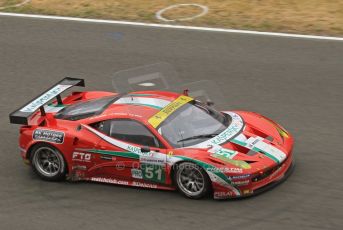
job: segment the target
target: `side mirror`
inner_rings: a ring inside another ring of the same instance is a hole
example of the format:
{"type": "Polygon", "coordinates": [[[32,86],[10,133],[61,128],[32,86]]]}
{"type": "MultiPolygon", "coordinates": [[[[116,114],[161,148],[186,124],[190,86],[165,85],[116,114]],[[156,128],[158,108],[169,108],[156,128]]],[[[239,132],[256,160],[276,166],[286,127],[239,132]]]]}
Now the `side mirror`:
{"type": "Polygon", "coordinates": [[[76,127],[76,131],[78,131],[82,130],[82,125],[80,124],[76,127]]]}
{"type": "Polygon", "coordinates": [[[210,100],[207,100],[206,105],[210,107],[214,106],[214,102],[210,100]]]}
{"type": "Polygon", "coordinates": [[[143,153],[147,153],[151,151],[150,149],[151,148],[147,146],[143,146],[142,148],[141,146],[141,152],[143,153]]]}

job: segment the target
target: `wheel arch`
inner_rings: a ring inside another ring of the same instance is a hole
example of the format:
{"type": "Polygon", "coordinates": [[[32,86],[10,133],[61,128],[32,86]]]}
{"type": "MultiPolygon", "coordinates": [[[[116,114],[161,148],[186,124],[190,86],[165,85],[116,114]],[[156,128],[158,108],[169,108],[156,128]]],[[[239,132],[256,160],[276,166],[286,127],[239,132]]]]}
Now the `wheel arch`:
{"type": "Polygon", "coordinates": [[[47,145],[58,150],[61,154],[63,158],[66,165],[67,174],[69,170],[68,165],[68,160],[67,162],[66,157],[61,149],[57,147],[57,146],[50,143],[48,142],[40,141],[38,142],[32,143],[27,150],[26,159],[30,161],[30,163],[32,163],[31,161],[31,157],[33,149],[37,146],[40,145],[47,145]]]}
{"type": "Polygon", "coordinates": [[[181,160],[173,164],[171,168],[170,177],[173,185],[175,186],[174,176],[177,168],[181,163],[188,162],[195,164],[203,169],[206,174],[208,178],[211,183],[211,191],[212,193],[214,189],[212,181],[206,169],[195,161],[193,161],[190,159],[185,159],[181,160]]]}

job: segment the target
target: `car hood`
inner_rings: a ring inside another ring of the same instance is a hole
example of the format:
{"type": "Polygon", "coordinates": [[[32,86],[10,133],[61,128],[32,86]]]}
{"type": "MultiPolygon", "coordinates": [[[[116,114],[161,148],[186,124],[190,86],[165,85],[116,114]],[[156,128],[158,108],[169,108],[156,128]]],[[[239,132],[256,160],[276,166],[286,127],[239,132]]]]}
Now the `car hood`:
{"type": "Polygon", "coordinates": [[[230,126],[219,135],[206,141],[187,148],[186,153],[191,152],[193,158],[203,161],[210,162],[216,165],[222,165],[229,168],[229,172],[237,169],[237,173],[254,173],[262,169],[273,167],[282,163],[287,159],[291,146],[289,142],[293,143],[292,136],[280,126],[271,120],[261,115],[250,112],[235,112],[225,112],[233,118],[230,126]]]}

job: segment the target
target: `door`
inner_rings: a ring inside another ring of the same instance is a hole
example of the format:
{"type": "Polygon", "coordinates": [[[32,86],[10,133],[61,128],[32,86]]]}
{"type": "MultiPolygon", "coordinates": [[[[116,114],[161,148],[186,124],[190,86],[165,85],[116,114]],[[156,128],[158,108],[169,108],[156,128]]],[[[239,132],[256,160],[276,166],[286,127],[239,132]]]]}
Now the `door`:
{"type": "Polygon", "coordinates": [[[108,135],[99,142],[99,150],[97,150],[100,155],[101,162],[97,167],[98,173],[110,177],[129,180],[159,183],[164,184],[166,180],[166,151],[157,137],[143,124],[138,121],[130,119],[115,119],[104,121],[102,127],[102,132],[108,135]]]}

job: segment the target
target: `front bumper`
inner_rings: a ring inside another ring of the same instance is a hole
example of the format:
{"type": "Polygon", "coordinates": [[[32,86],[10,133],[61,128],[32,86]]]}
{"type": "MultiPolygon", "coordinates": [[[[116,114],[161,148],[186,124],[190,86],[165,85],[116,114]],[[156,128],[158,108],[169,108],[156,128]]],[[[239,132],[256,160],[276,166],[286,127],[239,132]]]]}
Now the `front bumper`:
{"type": "Polygon", "coordinates": [[[286,161],[281,164],[277,170],[268,176],[257,182],[252,182],[248,185],[243,187],[239,187],[240,195],[236,195],[231,191],[219,187],[216,189],[214,189],[214,199],[240,199],[254,196],[262,193],[275,187],[283,182],[291,175],[294,170],[295,166],[295,161],[294,163],[293,155],[290,155],[286,160],[286,161]]]}
{"type": "Polygon", "coordinates": [[[275,180],[268,184],[252,191],[254,192],[253,193],[240,197],[236,197],[239,198],[244,198],[254,196],[260,194],[273,188],[285,181],[293,172],[295,167],[295,163],[294,160],[293,160],[287,170],[283,175],[282,177],[277,180],[275,180]]]}

